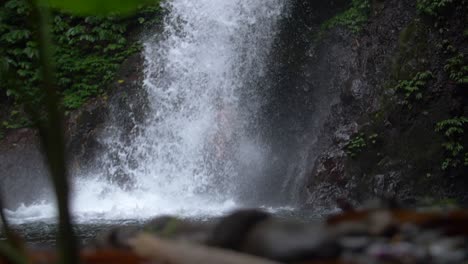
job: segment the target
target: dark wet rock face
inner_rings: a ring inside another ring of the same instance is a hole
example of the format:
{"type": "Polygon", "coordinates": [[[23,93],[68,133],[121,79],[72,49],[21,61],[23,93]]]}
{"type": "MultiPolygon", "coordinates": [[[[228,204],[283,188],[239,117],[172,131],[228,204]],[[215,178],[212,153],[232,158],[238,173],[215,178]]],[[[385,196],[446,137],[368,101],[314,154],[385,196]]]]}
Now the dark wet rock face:
{"type": "MultiPolygon", "coordinates": [[[[318,146],[322,150],[315,161],[310,173],[308,189],[308,204],[321,203],[341,197],[349,197],[354,194],[357,183],[355,178],[360,177],[347,172],[347,163],[348,157],[344,149],[351,137],[359,131],[369,114],[379,109],[380,97],[383,89],[381,85],[388,77],[389,63],[397,47],[398,33],[410,19],[411,14],[387,10],[377,16],[370,26],[363,33],[358,36],[353,35],[344,29],[338,28],[331,31],[313,48],[315,56],[310,61],[308,71],[312,73],[311,79],[316,80],[316,89],[322,93],[329,94],[330,100],[325,100],[319,108],[324,121],[323,126],[318,132],[318,146]]],[[[401,10],[412,10],[407,6],[401,10]]],[[[393,2],[386,2],[386,5],[391,6],[393,2]]]]}
{"type": "MultiPolygon", "coordinates": [[[[417,15],[414,1],[386,1],[378,4],[373,3],[371,17],[360,34],[352,34],[341,27],[327,32],[308,52],[313,55],[305,60],[304,66],[311,93],[309,99],[314,108],[310,116],[310,123],[319,123],[316,127],[310,127],[309,132],[316,137],[312,144],[304,196],[307,204],[313,207],[323,206],[330,207],[337,198],[344,197],[353,203],[359,203],[374,196],[394,196],[410,205],[418,203],[422,198],[428,196],[437,199],[448,197],[456,198],[460,202],[466,202],[466,183],[462,182],[467,169],[444,171],[440,169],[443,151],[441,147],[442,139],[434,130],[436,123],[452,116],[468,113],[466,107],[460,106],[459,101],[466,101],[467,96],[451,86],[443,67],[447,56],[435,48],[446,36],[441,36],[429,23],[421,25],[422,19],[417,15]],[[400,80],[429,69],[437,77],[429,83],[421,102],[415,103],[411,110],[402,105],[398,95],[391,90],[400,80]],[[366,148],[352,159],[345,146],[360,133],[364,133],[367,144],[366,148]],[[367,139],[374,134],[375,140],[367,139]]],[[[463,31],[460,22],[464,20],[458,12],[447,18],[453,32],[463,31]]],[[[463,50],[463,42],[457,38],[452,43],[463,50]]]]}
{"type": "MultiPolygon", "coordinates": [[[[282,19],[279,33],[274,45],[269,61],[270,70],[266,77],[266,87],[259,87],[264,94],[265,102],[259,122],[262,126],[263,137],[271,148],[270,165],[263,185],[268,187],[256,191],[266,192],[260,196],[268,197],[268,203],[276,202],[282,204],[289,202],[295,204],[302,204],[304,199],[298,186],[304,187],[304,170],[307,171],[311,160],[315,160],[317,154],[321,151],[317,135],[324,123],[326,115],[331,105],[337,103],[338,93],[329,87],[329,82],[335,82],[334,75],[334,70],[331,65],[326,67],[312,67],[319,63],[314,58],[315,52],[311,47],[313,36],[319,29],[320,24],[345,8],[347,1],[316,1],[294,0],[289,2],[288,9],[289,15],[282,19]]],[[[324,55],[324,61],[330,60],[324,55]]]]}
{"type": "Polygon", "coordinates": [[[20,206],[20,202],[29,203],[39,200],[52,198],[53,194],[49,192],[49,181],[46,173],[47,169],[45,161],[42,157],[37,134],[33,129],[19,129],[13,133],[9,133],[0,143],[0,192],[3,196],[5,205],[10,208],[15,208],[20,206]]]}

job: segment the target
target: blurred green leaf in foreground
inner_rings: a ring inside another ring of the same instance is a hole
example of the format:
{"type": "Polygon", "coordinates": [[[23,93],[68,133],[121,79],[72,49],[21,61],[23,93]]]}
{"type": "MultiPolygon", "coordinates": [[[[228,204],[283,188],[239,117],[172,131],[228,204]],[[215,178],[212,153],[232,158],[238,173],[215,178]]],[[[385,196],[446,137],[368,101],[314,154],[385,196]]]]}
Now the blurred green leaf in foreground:
{"type": "Polygon", "coordinates": [[[52,8],[56,8],[78,15],[107,15],[114,14],[127,15],[131,14],[140,7],[144,5],[154,3],[156,0],[38,0],[41,4],[52,8]]]}

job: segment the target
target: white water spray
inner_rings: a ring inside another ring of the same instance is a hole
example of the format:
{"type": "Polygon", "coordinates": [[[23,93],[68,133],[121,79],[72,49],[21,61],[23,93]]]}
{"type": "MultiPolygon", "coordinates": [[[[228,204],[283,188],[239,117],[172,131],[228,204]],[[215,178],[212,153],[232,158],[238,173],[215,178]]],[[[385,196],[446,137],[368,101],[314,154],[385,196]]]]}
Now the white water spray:
{"type": "MultiPolygon", "coordinates": [[[[256,112],[262,104],[262,99],[255,89],[255,83],[266,74],[266,63],[277,28],[277,23],[284,10],[284,0],[169,0],[164,4],[169,12],[165,20],[163,34],[146,41],[144,54],[146,62],[144,86],[148,93],[151,112],[148,119],[140,128],[141,132],[128,144],[120,143],[118,135],[105,136],[101,139],[111,152],[103,154],[103,164],[92,175],[75,177],[72,210],[78,220],[146,218],[161,214],[175,214],[185,216],[217,215],[241,205],[241,189],[253,181],[243,175],[242,170],[259,168],[263,165],[264,149],[258,137],[252,133],[256,112]],[[122,174],[125,179],[124,183],[119,178],[122,174]]],[[[50,217],[54,213],[53,204],[45,203],[20,208],[15,212],[11,212],[10,217],[23,220],[50,217]]]]}

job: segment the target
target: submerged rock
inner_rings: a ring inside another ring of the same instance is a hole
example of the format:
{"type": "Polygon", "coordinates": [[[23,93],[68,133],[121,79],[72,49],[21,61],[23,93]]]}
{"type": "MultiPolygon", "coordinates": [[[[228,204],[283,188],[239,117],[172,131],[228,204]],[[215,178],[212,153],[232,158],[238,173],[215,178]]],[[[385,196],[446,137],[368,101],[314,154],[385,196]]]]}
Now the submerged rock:
{"type": "Polygon", "coordinates": [[[241,250],[244,252],[276,260],[284,262],[288,262],[305,261],[311,259],[327,259],[335,257],[339,255],[340,249],[338,243],[332,236],[328,229],[323,223],[311,224],[303,224],[298,222],[275,219],[262,222],[249,233],[241,250]]]}
{"type": "Polygon", "coordinates": [[[242,210],[233,213],[223,218],[218,222],[208,238],[207,243],[209,245],[235,250],[241,250],[245,245],[248,235],[260,224],[271,218],[271,215],[262,211],[254,210],[242,210]]]}
{"type": "Polygon", "coordinates": [[[169,239],[181,241],[186,241],[194,243],[204,243],[208,240],[210,235],[213,228],[213,223],[197,222],[191,221],[170,216],[162,216],[154,219],[150,221],[144,225],[143,230],[146,233],[169,239]]]}
{"type": "Polygon", "coordinates": [[[107,230],[98,233],[92,244],[95,248],[117,248],[122,249],[129,248],[129,241],[135,237],[139,233],[140,229],[133,227],[114,227],[114,228],[107,230]]]}

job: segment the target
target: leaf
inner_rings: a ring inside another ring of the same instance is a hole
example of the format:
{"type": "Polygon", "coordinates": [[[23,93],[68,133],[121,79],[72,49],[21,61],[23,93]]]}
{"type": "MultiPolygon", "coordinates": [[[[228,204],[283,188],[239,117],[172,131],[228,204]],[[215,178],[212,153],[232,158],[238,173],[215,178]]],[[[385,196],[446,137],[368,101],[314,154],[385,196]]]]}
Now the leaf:
{"type": "Polygon", "coordinates": [[[24,29],[20,29],[18,30],[12,30],[6,34],[2,36],[2,39],[8,42],[13,44],[21,40],[27,39],[30,37],[31,33],[29,30],[24,29]]]}
{"type": "Polygon", "coordinates": [[[60,9],[71,13],[77,15],[109,15],[117,13],[123,15],[127,15],[133,13],[135,10],[143,5],[155,3],[155,0],[40,0],[40,4],[47,6],[60,9]]]}

